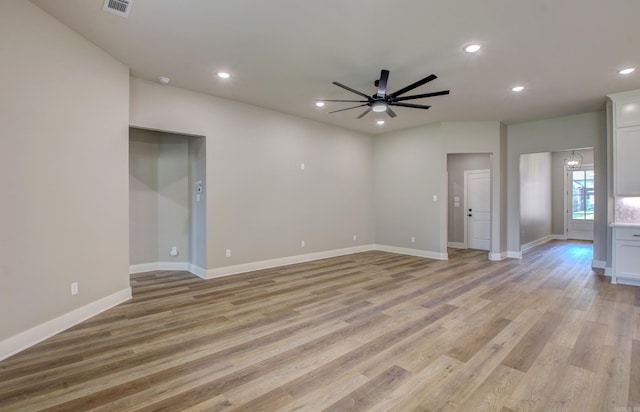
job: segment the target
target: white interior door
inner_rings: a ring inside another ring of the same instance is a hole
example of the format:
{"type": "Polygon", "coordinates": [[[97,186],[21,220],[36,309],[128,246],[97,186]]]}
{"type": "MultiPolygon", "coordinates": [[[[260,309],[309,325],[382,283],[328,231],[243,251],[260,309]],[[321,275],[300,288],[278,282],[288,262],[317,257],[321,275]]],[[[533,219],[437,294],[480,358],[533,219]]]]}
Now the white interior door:
{"type": "Polygon", "coordinates": [[[593,240],[593,225],[595,200],[594,183],[594,171],[593,167],[583,167],[579,169],[567,171],[567,197],[565,202],[567,211],[567,226],[566,231],[568,239],[593,240]]]}
{"type": "Polygon", "coordinates": [[[491,227],[490,198],[490,170],[474,170],[472,171],[465,171],[465,208],[467,216],[465,233],[467,240],[467,244],[470,249],[490,250],[490,231],[491,227]]]}

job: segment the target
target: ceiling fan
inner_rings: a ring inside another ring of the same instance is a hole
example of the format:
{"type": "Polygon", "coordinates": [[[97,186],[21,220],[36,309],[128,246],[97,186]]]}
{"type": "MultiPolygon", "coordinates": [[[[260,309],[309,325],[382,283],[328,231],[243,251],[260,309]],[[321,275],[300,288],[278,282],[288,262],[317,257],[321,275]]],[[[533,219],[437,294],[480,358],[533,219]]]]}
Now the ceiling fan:
{"type": "Polygon", "coordinates": [[[393,93],[387,94],[387,83],[389,75],[389,70],[381,70],[380,79],[375,81],[375,85],[378,89],[376,94],[369,96],[361,92],[351,88],[338,82],[333,82],[333,84],[361,96],[367,100],[318,100],[325,102],[344,102],[361,103],[363,104],[347,108],[332,111],[328,113],[335,113],[360,107],[369,106],[357,119],[362,118],[371,111],[379,113],[385,112],[392,118],[397,116],[390,106],[405,107],[423,109],[428,109],[432,106],[409,103],[403,103],[404,101],[449,94],[450,90],[400,97],[405,93],[410,91],[437,78],[437,75],[432,74],[393,93]]]}

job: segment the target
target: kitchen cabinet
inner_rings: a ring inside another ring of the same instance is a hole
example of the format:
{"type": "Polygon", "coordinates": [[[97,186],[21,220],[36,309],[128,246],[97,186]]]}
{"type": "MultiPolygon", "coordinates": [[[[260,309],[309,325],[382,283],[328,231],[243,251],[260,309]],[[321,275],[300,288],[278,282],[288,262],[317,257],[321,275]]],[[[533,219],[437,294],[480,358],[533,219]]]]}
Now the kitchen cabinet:
{"type": "Polygon", "coordinates": [[[613,266],[612,283],[617,283],[631,285],[640,286],[640,225],[614,225],[613,230],[614,235],[613,256],[613,266]]]}
{"type": "Polygon", "coordinates": [[[629,197],[640,196],[640,161],[640,89],[628,92],[613,94],[608,96],[611,103],[612,120],[610,133],[613,138],[612,146],[613,150],[613,183],[615,197],[629,197]]]}

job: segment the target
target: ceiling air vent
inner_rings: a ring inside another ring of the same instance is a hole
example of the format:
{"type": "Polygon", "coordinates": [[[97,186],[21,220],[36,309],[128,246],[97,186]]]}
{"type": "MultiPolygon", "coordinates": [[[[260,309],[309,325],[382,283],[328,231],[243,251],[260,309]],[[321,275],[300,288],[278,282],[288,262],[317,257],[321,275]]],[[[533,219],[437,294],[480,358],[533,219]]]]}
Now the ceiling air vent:
{"type": "Polygon", "coordinates": [[[103,10],[110,13],[118,15],[124,17],[128,17],[131,8],[134,0],[105,0],[103,10]]]}

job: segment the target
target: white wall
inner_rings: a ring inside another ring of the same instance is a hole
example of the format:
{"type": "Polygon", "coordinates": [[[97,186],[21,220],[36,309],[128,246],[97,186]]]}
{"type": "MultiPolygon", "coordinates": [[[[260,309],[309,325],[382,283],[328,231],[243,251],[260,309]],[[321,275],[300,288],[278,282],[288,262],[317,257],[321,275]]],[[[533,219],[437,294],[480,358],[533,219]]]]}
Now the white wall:
{"type": "Polygon", "coordinates": [[[158,248],[159,231],[158,204],[158,137],[156,132],[137,129],[131,129],[129,140],[129,160],[130,220],[129,224],[130,242],[130,265],[146,264],[159,261],[158,248]]]}
{"type": "MultiPolygon", "coordinates": [[[[606,164],[606,120],[604,112],[592,112],[582,114],[509,125],[507,129],[507,171],[508,175],[507,240],[510,253],[519,255],[521,242],[520,237],[520,203],[519,160],[521,154],[531,153],[560,151],[581,148],[594,147],[594,167],[596,175],[596,204],[607,205],[606,164]]],[[[596,208],[594,227],[594,260],[606,261],[607,253],[607,211],[605,207],[596,208]]]]}
{"type": "Polygon", "coordinates": [[[440,125],[436,124],[413,129],[375,136],[375,145],[374,180],[375,184],[375,236],[377,244],[399,248],[418,250],[435,257],[447,251],[440,246],[440,204],[446,204],[441,185],[442,167],[440,125]],[[433,194],[439,196],[440,201],[435,203],[432,199],[433,194]],[[415,237],[415,243],[411,242],[411,237],[415,237]]]}
{"type": "Polygon", "coordinates": [[[527,154],[521,155],[519,171],[520,181],[520,238],[523,245],[543,239],[551,235],[552,219],[552,203],[551,152],[527,154]]]}
{"type": "Polygon", "coordinates": [[[2,62],[0,68],[0,186],[4,192],[0,212],[0,358],[62,329],[72,322],[130,296],[128,269],[128,133],[129,79],[126,67],[26,0],[0,1],[0,46],[2,62]],[[71,297],[69,285],[79,281],[79,294],[71,297]]]}
{"type": "Polygon", "coordinates": [[[375,136],[375,206],[376,212],[375,227],[376,243],[396,248],[417,250],[424,256],[445,258],[447,251],[447,184],[447,155],[453,153],[483,153],[489,155],[492,174],[492,241],[491,252],[499,256],[505,244],[502,235],[505,220],[501,211],[504,205],[506,181],[500,162],[505,152],[504,127],[498,122],[446,122],[375,136]],[[409,242],[413,235],[416,239],[415,243],[409,242]],[[439,200],[432,201],[435,194],[439,200]]]}
{"type": "Polygon", "coordinates": [[[200,201],[195,201],[195,184],[199,181],[206,182],[206,139],[203,137],[197,137],[193,136],[189,138],[189,163],[190,169],[189,174],[190,178],[191,198],[191,211],[190,250],[191,254],[190,259],[190,263],[200,270],[206,270],[206,256],[207,252],[206,245],[206,194],[201,193],[200,197],[200,201]]]}
{"type": "Polygon", "coordinates": [[[205,181],[207,248],[207,270],[222,268],[307,254],[373,244],[373,144],[370,136],[232,101],[131,78],[131,126],[206,137],[206,177],[205,181]],[[231,250],[231,257],[225,257],[226,248],[231,250]],[[300,241],[306,241],[303,249],[300,241]]]}
{"type": "Polygon", "coordinates": [[[159,262],[189,262],[191,254],[190,250],[191,226],[190,196],[189,137],[159,132],[158,147],[158,221],[159,228],[158,249],[159,262]],[[172,257],[169,252],[174,246],[178,249],[178,255],[172,257]]]}
{"type": "MultiPolygon", "coordinates": [[[[506,205],[506,181],[507,177],[504,162],[506,154],[506,127],[498,121],[483,121],[481,122],[448,122],[442,123],[442,134],[443,150],[442,155],[445,160],[448,153],[486,153],[490,155],[491,183],[491,242],[490,255],[491,259],[503,259],[506,255],[506,216],[504,212],[506,205]]],[[[447,221],[446,208],[441,208],[441,224],[445,226],[447,221]]],[[[446,247],[446,237],[443,236],[443,242],[442,247],[446,247]]],[[[446,177],[443,184],[446,185],[446,177]]],[[[443,228],[443,234],[447,229],[443,228]]]]}

